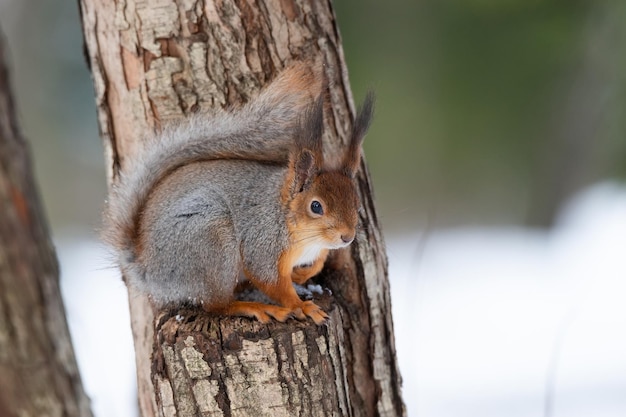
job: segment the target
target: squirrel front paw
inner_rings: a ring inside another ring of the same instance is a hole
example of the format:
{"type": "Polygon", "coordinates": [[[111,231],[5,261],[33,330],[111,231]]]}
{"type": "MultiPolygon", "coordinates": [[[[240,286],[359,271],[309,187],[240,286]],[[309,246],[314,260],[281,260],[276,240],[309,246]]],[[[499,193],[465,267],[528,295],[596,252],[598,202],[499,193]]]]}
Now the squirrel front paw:
{"type": "Polygon", "coordinates": [[[309,316],[317,325],[321,325],[323,323],[328,319],[328,315],[317,305],[312,301],[304,301],[300,306],[293,310],[293,313],[295,317],[301,320],[305,320],[309,316]]]}

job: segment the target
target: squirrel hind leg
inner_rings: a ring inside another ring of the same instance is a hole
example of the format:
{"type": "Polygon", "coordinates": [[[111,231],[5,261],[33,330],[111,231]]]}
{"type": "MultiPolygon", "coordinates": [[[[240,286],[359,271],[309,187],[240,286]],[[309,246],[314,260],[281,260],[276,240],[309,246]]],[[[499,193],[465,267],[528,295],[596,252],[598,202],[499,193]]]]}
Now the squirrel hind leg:
{"type": "Polygon", "coordinates": [[[291,276],[287,276],[274,282],[267,282],[256,280],[252,277],[248,277],[255,286],[274,301],[283,306],[290,312],[292,316],[300,320],[306,320],[308,316],[318,325],[324,323],[328,317],[326,313],[316,304],[312,301],[304,301],[299,298],[292,284],[291,276]]]}
{"type": "Polygon", "coordinates": [[[255,318],[262,323],[266,323],[270,322],[272,318],[280,322],[284,322],[289,318],[293,316],[294,310],[273,305],[256,302],[246,301],[235,301],[223,306],[210,306],[204,308],[209,312],[223,315],[234,316],[242,316],[255,318]]]}
{"type": "Polygon", "coordinates": [[[295,318],[299,320],[306,320],[307,317],[311,318],[317,325],[321,325],[328,319],[328,315],[318,305],[311,301],[304,301],[298,307],[292,308],[288,308],[262,303],[246,301],[234,301],[226,306],[218,307],[205,307],[205,310],[212,313],[230,316],[242,316],[254,318],[263,323],[269,323],[272,318],[280,322],[284,322],[290,318],[295,318]]]}

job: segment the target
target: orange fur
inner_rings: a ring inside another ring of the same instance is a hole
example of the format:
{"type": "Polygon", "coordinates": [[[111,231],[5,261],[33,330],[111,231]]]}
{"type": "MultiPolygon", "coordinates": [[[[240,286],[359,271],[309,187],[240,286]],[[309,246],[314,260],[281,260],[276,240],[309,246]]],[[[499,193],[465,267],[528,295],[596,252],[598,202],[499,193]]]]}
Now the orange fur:
{"type": "Polygon", "coordinates": [[[317,259],[312,265],[303,267],[297,266],[293,268],[291,278],[294,283],[301,285],[319,273],[323,268],[326,259],[328,255],[328,250],[323,250],[320,255],[317,259]]]}
{"type": "Polygon", "coordinates": [[[280,321],[292,316],[302,320],[309,316],[316,324],[321,324],[327,319],[327,315],[321,308],[311,301],[302,301],[297,294],[292,284],[291,275],[293,269],[291,266],[299,255],[297,250],[288,249],[283,253],[279,259],[278,264],[279,275],[274,282],[265,282],[257,280],[255,277],[244,271],[247,278],[261,291],[283,307],[270,306],[260,303],[244,302],[236,301],[229,304],[225,310],[226,313],[240,315],[253,316],[262,321],[269,315],[280,321]]]}
{"type": "Polygon", "coordinates": [[[289,65],[279,75],[275,82],[281,91],[307,91],[313,100],[321,94],[324,84],[321,65],[308,62],[297,61],[289,65]]]}
{"type": "Polygon", "coordinates": [[[226,315],[242,316],[253,317],[263,323],[267,323],[273,318],[280,322],[284,322],[293,315],[293,310],[286,308],[262,303],[243,301],[234,301],[224,307],[212,312],[214,312],[226,315]]]}

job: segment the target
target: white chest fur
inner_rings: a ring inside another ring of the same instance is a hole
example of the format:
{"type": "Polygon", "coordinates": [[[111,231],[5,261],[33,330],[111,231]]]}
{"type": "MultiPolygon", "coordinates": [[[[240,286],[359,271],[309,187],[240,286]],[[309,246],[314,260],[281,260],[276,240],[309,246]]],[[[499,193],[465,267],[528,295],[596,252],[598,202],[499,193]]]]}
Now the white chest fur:
{"type": "Polygon", "coordinates": [[[316,242],[312,242],[304,247],[301,254],[294,263],[293,267],[300,266],[309,265],[313,263],[319,256],[321,251],[327,248],[327,246],[316,242]]]}

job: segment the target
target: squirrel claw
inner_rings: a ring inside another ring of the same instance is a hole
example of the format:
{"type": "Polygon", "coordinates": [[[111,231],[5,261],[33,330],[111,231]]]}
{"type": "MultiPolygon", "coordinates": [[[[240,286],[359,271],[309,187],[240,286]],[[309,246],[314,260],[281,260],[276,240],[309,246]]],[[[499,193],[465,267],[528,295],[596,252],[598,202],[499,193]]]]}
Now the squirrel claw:
{"type": "Polygon", "coordinates": [[[260,303],[243,301],[237,301],[232,303],[224,309],[212,310],[228,315],[253,317],[262,323],[269,323],[272,319],[272,318],[280,322],[284,322],[293,315],[293,311],[290,309],[282,307],[260,303]]]}
{"type": "Polygon", "coordinates": [[[292,310],[292,312],[294,317],[299,320],[306,320],[306,316],[307,317],[303,311],[303,309],[299,307],[298,307],[292,310]]]}
{"type": "MultiPolygon", "coordinates": [[[[272,308],[265,311],[266,315],[268,315],[272,317],[276,320],[280,322],[284,322],[289,318],[293,316],[293,312],[289,309],[280,307],[270,306],[274,308],[272,308]]],[[[268,320],[269,322],[269,317],[268,320]]]]}
{"type": "Polygon", "coordinates": [[[263,312],[260,311],[250,314],[260,322],[265,324],[266,323],[270,322],[271,319],[269,315],[263,312]]]}
{"type": "Polygon", "coordinates": [[[309,317],[318,325],[322,324],[328,319],[328,315],[317,305],[312,301],[304,301],[300,309],[304,315],[309,317]]]}

